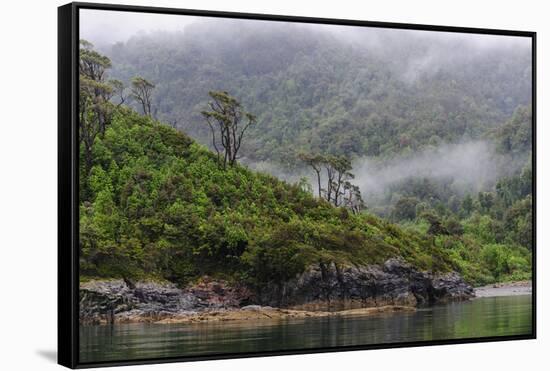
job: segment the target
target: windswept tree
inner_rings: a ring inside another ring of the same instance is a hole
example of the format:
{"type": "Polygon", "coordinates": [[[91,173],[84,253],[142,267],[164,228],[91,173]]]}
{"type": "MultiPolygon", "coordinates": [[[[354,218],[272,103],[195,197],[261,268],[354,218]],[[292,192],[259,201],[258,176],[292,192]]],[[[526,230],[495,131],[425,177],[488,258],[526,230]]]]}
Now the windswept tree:
{"type": "Polygon", "coordinates": [[[350,160],[344,156],[334,156],[330,155],[325,157],[324,165],[327,176],[327,182],[326,197],[327,201],[331,202],[336,206],[341,206],[344,187],[345,183],[354,178],[354,176],[350,171],[352,168],[350,160]]]}
{"type": "Polygon", "coordinates": [[[356,214],[360,212],[365,208],[365,204],[358,186],[354,185],[348,181],[344,182],[342,197],[342,202],[341,206],[345,207],[349,209],[356,214]]]}
{"type": "Polygon", "coordinates": [[[113,90],[113,98],[115,97],[118,99],[118,103],[115,105],[118,107],[125,103],[127,96],[125,95],[126,89],[126,87],[122,81],[114,79],[111,79],[109,82],[113,90]]]}
{"type": "Polygon", "coordinates": [[[111,60],[107,57],[102,55],[93,49],[93,43],[83,39],[80,42],[80,53],[79,68],[80,76],[83,76],[93,81],[106,81],[106,70],[111,67],[111,60]]]}
{"type": "Polygon", "coordinates": [[[322,168],[324,161],[324,157],[318,154],[301,153],[298,155],[301,160],[313,169],[316,175],[317,183],[318,197],[321,199],[322,195],[321,176],[322,168]]]}
{"type": "Polygon", "coordinates": [[[241,147],[243,138],[246,131],[252,124],[256,123],[256,117],[252,114],[244,110],[240,102],[226,92],[222,91],[210,91],[209,95],[212,99],[208,104],[210,110],[201,112],[211,130],[212,144],[217,154],[218,164],[224,169],[235,164],[238,159],[238,153],[241,147]]]}
{"type": "Polygon", "coordinates": [[[156,85],[142,77],[133,77],[131,84],[131,96],[141,105],[144,115],[151,117],[152,115],[152,93],[156,85]]]}
{"type": "Polygon", "coordinates": [[[79,77],[80,86],[79,93],[79,136],[80,144],[83,145],[86,171],[90,171],[92,164],[92,147],[97,136],[104,133],[113,111],[113,105],[110,101],[113,95],[114,88],[110,81],[107,80],[107,71],[111,66],[111,62],[109,58],[102,55],[93,49],[93,44],[85,40],[80,40],[79,77]]]}
{"type": "Polygon", "coordinates": [[[354,175],[351,173],[352,167],[351,162],[346,156],[339,156],[301,153],[298,157],[314,170],[316,175],[318,191],[318,197],[323,198],[335,206],[340,206],[347,207],[355,213],[361,211],[364,207],[364,203],[358,186],[352,184],[350,181],[354,179],[354,175]]]}

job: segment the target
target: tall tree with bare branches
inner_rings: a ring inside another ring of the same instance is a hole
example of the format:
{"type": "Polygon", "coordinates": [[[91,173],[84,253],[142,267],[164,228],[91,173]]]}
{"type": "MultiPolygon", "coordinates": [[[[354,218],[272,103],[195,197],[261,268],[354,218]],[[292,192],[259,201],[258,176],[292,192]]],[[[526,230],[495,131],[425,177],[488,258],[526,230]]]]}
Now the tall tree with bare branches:
{"type": "Polygon", "coordinates": [[[322,167],[325,160],[323,156],[316,154],[300,153],[299,158],[310,167],[313,169],[316,174],[318,194],[318,197],[321,198],[323,190],[321,183],[321,177],[322,167]]]}
{"type": "Polygon", "coordinates": [[[318,197],[323,198],[330,203],[337,207],[341,206],[349,209],[356,213],[360,212],[364,207],[364,203],[358,186],[352,184],[351,181],[355,176],[351,173],[352,167],[351,162],[346,156],[340,156],[300,153],[299,158],[315,171],[318,189],[318,197]],[[324,182],[325,187],[321,186],[324,182]]]}
{"type": "Polygon", "coordinates": [[[107,71],[111,66],[111,62],[109,58],[102,55],[93,49],[93,44],[85,40],[80,40],[79,77],[79,139],[84,149],[84,164],[87,172],[91,169],[92,163],[92,147],[97,136],[104,134],[111,115],[113,110],[113,105],[110,101],[113,95],[114,87],[107,79],[107,71]]]}
{"type": "Polygon", "coordinates": [[[238,153],[241,147],[243,138],[246,131],[251,125],[256,123],[256,117],[252,114],[244,110],[240,102],[226,92],[222,91],[210,91],[209,95],[212,99],[208,104],[210,110],[201,112],[211,130],[212,145],[217,154],[218,164],[224,169],[235,164],[238,158],[238,153]]]}
{"type": "Polygon", "coordinates": [[[152,115],[152,93],[156,85],[142,77],[133,77],[131,84],[131,96],[141,105],[144,115],[151,117],[152,115]]]}

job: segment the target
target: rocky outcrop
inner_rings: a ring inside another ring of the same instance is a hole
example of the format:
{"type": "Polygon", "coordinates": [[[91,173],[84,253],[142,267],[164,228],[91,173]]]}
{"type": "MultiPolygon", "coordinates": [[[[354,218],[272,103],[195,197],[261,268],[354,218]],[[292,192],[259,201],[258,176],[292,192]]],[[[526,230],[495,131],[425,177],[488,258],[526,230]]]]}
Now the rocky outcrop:
{"type": "Polygon", "coordinates": [[[147,282],[138,282],[134,284],[123,280],[91,281],[80,285],[80,323],[87,324],[137,322],[148,322],[169,318],[175,315],[191,315],[200,311],[236,308],[247,304],[250,293],[245,287],[232,287],[225,282],[216,282],[206,278],[197,284],[184,289],[179,289],[176,285],[169,283],[147,282]]]}
{"type": "Polygon", "coordinates": [[[410,265],[399,259],[390,259],[382,265],[340,267],[334,263],[328,264],[319,264],[312,267],[295,279],[280,285],[274,285],[260,293],[257,299],[261,304],[279,307],[289,307],[305,309],[343,309],[363,307],[392,305],[411,306],[428,305],[469,299],[474,296],[473,288],[464,282],[458,273],[452,272],[443,274],[418,271],[410,265]]]}
{"type": "Polygon", "coordinates": [[[223,281],[216,281],[206,278],[191,286],[181,289],[170,283],[143,282],[131,283],[123,280],[91,281],[80,285],[80,323],[87,324],[126,322],[151,322],[185,317],[202,318],[204,312],[218,313],[222,310],[244,308],[252,312],[268,306],[312,311],[339,310],[359,308],[397,306],[412,307],[469,299],[475,295],[472,287],[465,283],[456,272],[440,273],[421,272],[399,259],[390,259],[382,265],[340,267],[334,263],[314,265],[294,279],[278,285],[274,284],[256,293],[244,286],[233,286],[223,281]]]}

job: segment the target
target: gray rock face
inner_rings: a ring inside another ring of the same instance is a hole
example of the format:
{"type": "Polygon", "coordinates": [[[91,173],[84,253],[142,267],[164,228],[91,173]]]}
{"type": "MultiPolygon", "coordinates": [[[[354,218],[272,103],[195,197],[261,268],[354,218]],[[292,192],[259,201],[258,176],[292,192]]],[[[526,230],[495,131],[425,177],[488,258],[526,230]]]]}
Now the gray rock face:
{"type": "Polygon", "coordinates": [[[174,285],[149,282],[139,282],[132,288],[122,280],[112,280],[108,281],[93,281],[80,285],[80,323],[92,324],[104,322],[111,322],[128,320],[132,317],[153,318],[161,318],[174,313],[179,313],[187,311],[192,311],[201,306],[199,300],[194,296],[179,289],[174,285]]]}
{"type": "Polygon", "coordinates": [[[433,274],[428,272],[421,272],[415,269],[410,265],[398,259],[390,259],[381,266],[375,265],[364,267],[347,267],[341,268],[333,263],[328,265],[321,264],[313,266],[307,271],[295,279],[280,285],[275,285],[260,293],[257,299],[260,304],[281,307],[292,307],[304,309],[348,308],[374,306],[391,305],[419,306],[452,301],[466,300],[474,296],[473,288],[464,282],[458,273],[433,274]]]}
{"type": "Polygon", "coordinates": [[[183,289],[177,288],[174,284],[166,283],[146,282],[128,283],[122,280],[94,281],[82,284],[80,288],[80,322],[84,324],[147,321],[155,321],[177,315],[194,313],[213,309],[242,308],[250,310],[258,310],[265,306],[278,307],[289,307],[308,310],[333,310],[390,305],[417,306],[469,299],[474,296],[474,290],[456,273],[434,274],[417,270],[410,265],[398,259],[390,259],[383,264],[363,267],[339,267],[333,263],[315,265],[294,279],[279,285],[274,285],[256,293],[245,287],[233,287],[225,282],[214,281],[206,278],[196,285],[183,289]]]}

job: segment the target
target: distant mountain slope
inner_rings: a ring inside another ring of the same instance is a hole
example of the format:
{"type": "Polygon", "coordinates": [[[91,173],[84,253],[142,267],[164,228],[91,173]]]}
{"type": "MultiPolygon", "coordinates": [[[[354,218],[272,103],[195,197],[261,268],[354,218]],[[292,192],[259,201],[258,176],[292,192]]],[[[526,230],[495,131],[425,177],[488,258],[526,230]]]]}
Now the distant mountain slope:
{"type": "Polygon", "coordinates": [[[127,81],[135,75],[141,75],[158,84],[154,98],[158,118],[168,122],[178,121],[176,125],[203,143],[208,143],[208,132],[200,113],[207,102],[207,93],[211,90],[226,90],[236,97],[259,118],[259,125],[251,130],[251,135],[242,152],[253,161],[268,160],[288,164],[294,164],[296,149],[357,156],[388,157],[442,143],[479,138],[493,128],[504,123],[518,106],[530,103],[530,52],[525,46],[478,45],[459,38],[433,38],[420,36],[419,32],[386,31],[367,29],[339,34],[333,34],[309,27],[284,23],[268,23],[246,24],[235,21],[218,22],[214,28],[210,20],[188,26],[183,33],[157,33],[141,35],[103,50],[113,61],[112,77],[127,81]]]}

